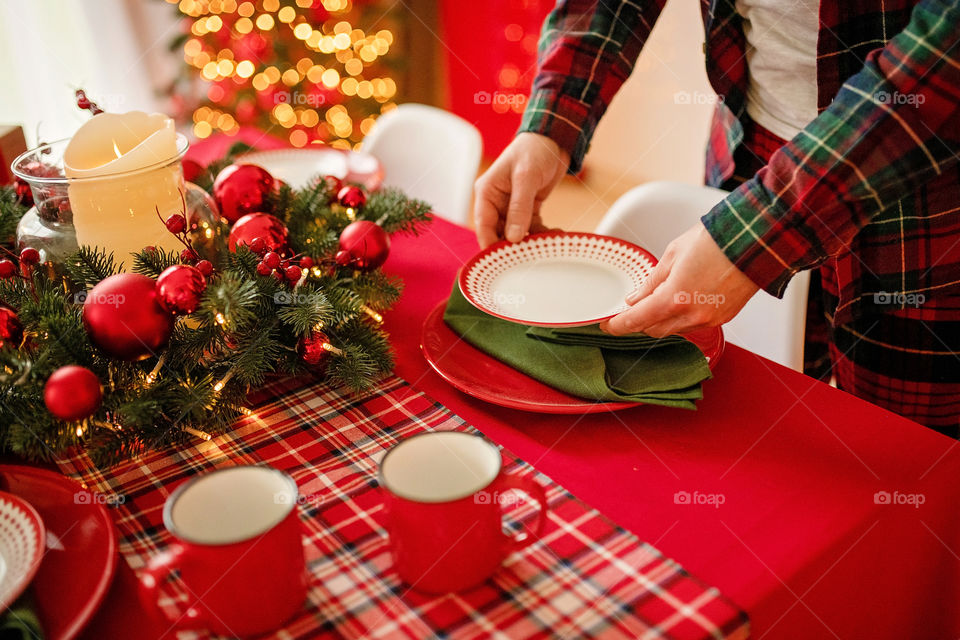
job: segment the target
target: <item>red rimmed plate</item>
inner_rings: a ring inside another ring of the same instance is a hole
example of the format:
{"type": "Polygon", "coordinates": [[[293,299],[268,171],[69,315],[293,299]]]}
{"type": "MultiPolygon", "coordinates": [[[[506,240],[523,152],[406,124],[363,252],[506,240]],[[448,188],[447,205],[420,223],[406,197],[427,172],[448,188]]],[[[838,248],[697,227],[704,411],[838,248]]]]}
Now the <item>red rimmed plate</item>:
{"type": "MultiPolygon", "coordinates": [[[[425,320],[421,336],[421,349],[429,365],[445,380],[457,389],[475,398],[501,406],[539,413],[566,414],[597,413],[636,407],[639,403],[594,401],[570,395],[539,382],[479,350],[460,338],[442,319],[447,302],[443,301],[432,310],[425,320]]],[[[686,337],[702,350],[712,370],[724,350],[725,343],[722,330],[718,327],[691,332],[686,337]]]]}
{"type": "Polygon", "coordinates": [[[45,529],[42,519],[35,509],[25,500],[15,495],[0,491],[0,611],[6,610],[24,591],[38,570],[45,550],[45,529]]]}
{"type": "Polygon", "coordinates": [[[652,254],[638,246],[620,239],[591,233],[553,231],[529,235],[519,243],[500,241],[483,250],[466,263],[458,277],[459,288],[470,303],[486,313],[502,319],[526,325],[549,327],[572,327],[596,324],[627,309],[625,297],[650,275],[657,261],[652,254]]]}
{"type": "Polygon", "coordinates": [[[101,496],[90,492],[73,480],[51,471],[25,466],[0,465],[0,488],[29,502],[43,519],[47,534],[47,551],[32,582],[32,592],[37,612],[48,640],[69,640],[76,637],[101,605],[113,579],[117,561],[117,546],[114,525],[101,496]]]}

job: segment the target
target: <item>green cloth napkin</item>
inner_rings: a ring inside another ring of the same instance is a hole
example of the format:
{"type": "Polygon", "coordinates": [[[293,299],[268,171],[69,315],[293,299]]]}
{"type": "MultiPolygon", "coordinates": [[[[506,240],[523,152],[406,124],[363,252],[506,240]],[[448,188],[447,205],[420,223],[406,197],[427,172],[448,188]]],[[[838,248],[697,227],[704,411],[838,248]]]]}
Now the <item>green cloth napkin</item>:
{"type": "Polygon", "coordinates": [[[657,339],[641,334],[617,337],[603,333],[597,325],[568,329],[553,329],[527,326],[499,319],[481,311],[468,302],[455,283],[444,314],[444,320],[451,329],[476,348],[543,383],[575,396],[600,401],[628,401],[691,409],[696,409],[694,401],[702,397],[701,382],[712,377],[705,358],[697,346],[680,337],[657,339]]]}
{"type": "Polygon", "coordinates": [[[32,596],[29,590],[25,593],[12,604],[0,617],[0,640],[41,640],[45,637],[40,623],[34,608],[32,596]]]}

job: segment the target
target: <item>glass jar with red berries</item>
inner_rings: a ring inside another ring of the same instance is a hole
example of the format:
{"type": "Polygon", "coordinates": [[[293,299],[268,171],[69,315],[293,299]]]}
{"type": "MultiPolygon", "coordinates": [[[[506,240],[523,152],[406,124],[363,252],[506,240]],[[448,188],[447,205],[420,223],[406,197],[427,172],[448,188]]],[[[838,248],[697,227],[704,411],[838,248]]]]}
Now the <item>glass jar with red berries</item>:
{"type": "MultiPolygon", "coordinates": [[[[68,196],[68,183],[63,170],[62,155],[66,141],[60,141],[55,143],[45,144],[22,154],[14,160],[11,167],[17,180],[28,184],[33,205],[22,218],[17,229],[17,249],[31,247],[39,252],[41,262],[55,267],[62,264],[68,256],[75,252],[78,248],[68,196]]],[[[30,201],[22,196],[22,200],[30,201]]]]}

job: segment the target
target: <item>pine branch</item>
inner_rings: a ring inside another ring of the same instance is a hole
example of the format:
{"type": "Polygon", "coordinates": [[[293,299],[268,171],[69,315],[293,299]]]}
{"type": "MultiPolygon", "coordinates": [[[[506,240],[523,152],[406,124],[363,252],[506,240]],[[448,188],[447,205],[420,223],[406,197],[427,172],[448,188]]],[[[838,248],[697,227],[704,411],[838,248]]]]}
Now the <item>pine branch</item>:
{"type": "Polygon", "coordinates": [[[276,295],[273,301],[278,304],[277,315],[281,323],[289,327],[297,337],[308,335],[314,327],[328,322],[332,319],[333,308],[323,291],[314,285],[306,284],[291,292],[283,292],[276,295]]]}
{"type": "Polygon", "coordinates": [[[133,272],[156,279],[164,270],[171,266],[181,264],[179,252],[172,251],[168,252],[158,246],[152,250],[148,250],[144,249],[134,254],[133,272]]]}
{"type": "Polygon", "coordinates": [[[370,196],[362,212],[361,218],[377,222],[387,233],[404,232],[417,233],[418,224],[430,221],[432,207],[425,202],[408,198],[397,188],[385,188],[370,196]]]}
{"type": "Polygon", "coordinates": [[[94,247],[82,247],[67,259],[64,266],[69,279],[74,283],[82,288],[89,289],[102,280],[123,270],[123,263],[115,264],[113,253],[107,254],[105,250],[94,247]]]}
{"type": "Polygon", "coordinates": [[[0,242],[10,242],[15,239],[16,231],[18,225],[22,217],[26,213],[27,208],[21,204],[13,187],[0,187],[0,242]]]}
{"type": "Polygon", "coordinates": [[[370,307],[376,310],[386,310],[393,306],[399,299],[403,289],[402,281],[397,277],[385,274],[378,270],[367,273],[363,273],[354,278],[353,287],[357,295],[370,307]]]}

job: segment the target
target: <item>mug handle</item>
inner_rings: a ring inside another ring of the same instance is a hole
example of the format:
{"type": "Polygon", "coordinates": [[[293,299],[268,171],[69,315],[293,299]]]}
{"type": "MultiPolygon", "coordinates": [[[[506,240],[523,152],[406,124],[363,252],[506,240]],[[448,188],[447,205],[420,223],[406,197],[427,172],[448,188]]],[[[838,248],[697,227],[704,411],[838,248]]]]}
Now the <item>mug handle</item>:
{"type": "Polygon", "coordinates": [[[138,585],[139,600],[143,609],[164,621],[172,626],[171,630],[195,630],[204,626],[202,615],[195,605],[190,606],[184,614],[178,617],[173,616],[160,609],[158,603],[159,587],[181,563],[185,554],[185,549],[179,545],[173,545],[165,551],[153,557],[139,576],[138,585]]]}
{"type": "MultiPolygon", "coordinates": [[[[522,549],[526,547],[536,540],[541,538],[546,524],[546,516],[548,507],[545,489],[530,476],[508,475],[503,475],[499,481],[500,492],[514,490],[521,491],[531,498],[537,501],[540,507],[540,511],[537,517],[537,523],[533,529],[534,533],[527,532],[524,537],[506,536],[509,542],[508,553],[522,549]]],[[[503,501],[500,501],[501,513],[503,510],[503,501]]]]}

